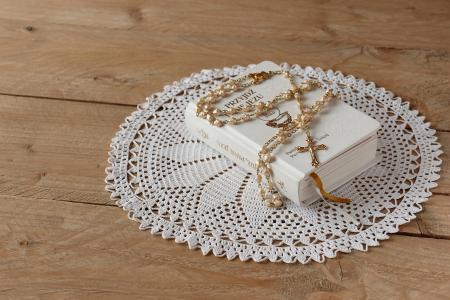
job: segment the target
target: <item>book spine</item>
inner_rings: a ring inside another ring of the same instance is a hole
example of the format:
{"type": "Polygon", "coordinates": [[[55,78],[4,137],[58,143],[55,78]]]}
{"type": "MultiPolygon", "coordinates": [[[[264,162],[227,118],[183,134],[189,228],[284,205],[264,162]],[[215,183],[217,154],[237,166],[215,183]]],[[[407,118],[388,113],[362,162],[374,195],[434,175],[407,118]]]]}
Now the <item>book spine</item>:
{"type": "MultiPolygon", "coordinates": [[[[192,134],[223,155],[230,159],[240,167],[249,172],[255,174],[257,165],[258,155],[258,149],[246,145],[238,140],[233,134],[233,129],[227,125],[220,128],[215,126],[211,126],[206,120],[197,117],[195,113],[195,104],[190,103],[185,114],[185,123],[188,129],[192,134]]],[[[299,203],[301,199],[299,197],[299,182],[294,179],[295,178],[283,176],[283,172],[278,172],[273,165],[273,170],[274,174],[273,178],[276,186],[281,193],[293,201],[299,203]]]]}

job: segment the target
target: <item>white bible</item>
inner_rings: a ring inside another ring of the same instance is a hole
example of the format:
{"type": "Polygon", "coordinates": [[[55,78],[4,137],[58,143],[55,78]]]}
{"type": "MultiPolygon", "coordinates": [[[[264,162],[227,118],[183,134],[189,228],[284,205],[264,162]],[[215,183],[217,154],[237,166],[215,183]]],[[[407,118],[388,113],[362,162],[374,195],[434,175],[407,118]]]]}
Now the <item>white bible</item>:
{"type": "MultiPolygon", "coordinates": [[[[310,152],[298,152],[297,146],[307,146],[304,132],[299,132],[292,136],[287,144],[280,145],[273,153],[274,160],[271,164],[275,184],[281,193],[295,203],[307,205],[320,198],[309,175],[312,171],[318,174],[322,180],[325,190],[331,191],[353,178],[373,165],[378,161],[376,153],[377,145],[377,130],[381,127],[378,122],[365,114],[353,108],[337,98],[315,116],[311,126],[311,133],[317,145],[322,144],[326,145],[328,149],[315,151],[320,165],[316,168],[312,166],[310,152]]],[[[268,114],[247,122],[236,125],[226,125],[222,127],[212,126],[205,120],[196,116],[196,103],[188,103],[185,115],[185,123],[192,134],[249,172],[255,173],[259,150],[266,141],[276,134],[279,128],[297,116],[298,110],[296,102],[293,100],[282,103],[268,114]]],[[[269,101],[279,94],[291,88],[289,81],[282,76],[275,76],[258,85],[254,85],[222,99],[216,103],[217,107],[227,108],[269,101]]],[[[265,61],[248,70],[245,74],[270,70],[275,71],[281,68],[272,62],[265,61]]],[[[305,104],[309,106],[322,97],[325,92],[322,88],[304,94],[305,104]]]]}

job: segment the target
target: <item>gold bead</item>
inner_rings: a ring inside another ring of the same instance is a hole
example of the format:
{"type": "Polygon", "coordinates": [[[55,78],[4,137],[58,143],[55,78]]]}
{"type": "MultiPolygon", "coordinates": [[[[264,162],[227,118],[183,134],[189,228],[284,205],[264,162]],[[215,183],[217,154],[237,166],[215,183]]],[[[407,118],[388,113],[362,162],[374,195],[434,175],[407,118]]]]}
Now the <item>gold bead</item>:
{"type": "Polygon", "coordinates": [[[266,154],[262,156],[262,158],[265,162],[269,162],[269,164],[272,160],[273,158],[270,154],[266,154]]]}
{"type": "Polygon", "coordinates": [[[260,159],[261,160],[258,160],[257,164],[257,168],[262,170],[261,171],[261,172],[265,172],[263,171],[267,168],[267,164],[264,161],[260,159]]]}
{"type": "Polygon", "coordinates": [[[215,120],[216,120],[214,116],[210,114],[207,114],[206,118],[210,124],[213,124],[215,120]]]}
{"type": "Polygon", "coordinates": [[[235,82],[231,80],[230,80],[224,84],[223,87],[225,89],[232,91],[236,90],[237,86],[235,82]]]}
{"type": "Polygon", "coordinates": [[[252,80],[254,84],[258,84],[267,79],[271,76],[271,74],[267,72],[261,71],[263,72],[247,74],[248,78],[252,79],[252,80]]]}
{"type": "Polygon", "coordinates": [[[265,199],[264,201],[266,206],[271,207],[273,207],[272,200],[270,199],[265,199]]]}
{"type": "Polygon", "coordinates": [[[272,200],[274,201],[272,202],[274,207],[278,208],[282,206],[283,204],[282,200],[278,198],[276,200],[272,200]]]}
{"type": "Polygon", "coordinates": [[[331,101],[335,96],[331,90],[327,90],[323,98],[324,102],[326,102],[326,103],[331,101]]]}
{"type": "Polygon", "coordinates": [[[214,96],[208,95],[207,97],[206,95],[205,101],[206,103],[210,103],[215,101],[216,98],[214,96]]]}
{"type": "Polygon", "coordinates": [[[309,123],[312,119],[312,114],[308,113],[305,113],[301,115],[301,121],[304,123],[309,123]]]}
{"type": "Polygon", "coordinates": [[[224,126],[224,122],[220,120],[216,120],[218,119],[214,120],[213,125],[214,125],[218,127],[220,127],[224,126]]]}
{"type": "Polygon", "coordinates": [[[258,183],[262,181],[262,175],[261,174],[257,174],[256,177],[256,179],[258,183]]]}

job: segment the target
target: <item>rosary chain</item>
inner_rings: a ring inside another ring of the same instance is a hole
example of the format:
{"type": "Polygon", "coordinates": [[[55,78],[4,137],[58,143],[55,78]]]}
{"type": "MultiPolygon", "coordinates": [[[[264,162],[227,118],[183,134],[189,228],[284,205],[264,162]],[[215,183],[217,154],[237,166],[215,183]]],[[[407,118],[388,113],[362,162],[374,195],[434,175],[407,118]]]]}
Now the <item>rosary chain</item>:
{"type": "Polygon", "coordinates": [[[236,79],[230,79],[216,89],[210,92],[205,96],[200,98],[197,103],[196,113],[198,117],[206,119],[211,125],[221,127],[226,124],[233,125],[249,121],[260,116],[265,115],[282,102],[295,99],[300,113],[289,123],[285,126],[280,128],[277,133],[264,143],[258,154],[256,177],[259,192],[266,205],[270,207],[281,207],[283,204],[282,196],[276,187],[273,181],[273,173],[270,164],[274,159],[272,154],[276,148],[282,144],[286,144],[290,137],[300,130],[305,130],[307,137],[312,140],[310,129],[310,125],[315,115],[318,113],[335,97],[331,90],[327,90],[322,98],[314,103],[311,107],[304,106],[303,93],[321,87],[319,82],[312,80],[308,80],[297,85],[294,76],[286,71],[265,71],[257,73],[251,73],[236,79]],[[265,102],[259,102],[254,105],[246,105],[224,109],[218,109],[213,105],[223,98],[248,87],[259,84],[277,75],[281,75],[288,79],[292,88],[275,96],[272,100],[265,102]]]}

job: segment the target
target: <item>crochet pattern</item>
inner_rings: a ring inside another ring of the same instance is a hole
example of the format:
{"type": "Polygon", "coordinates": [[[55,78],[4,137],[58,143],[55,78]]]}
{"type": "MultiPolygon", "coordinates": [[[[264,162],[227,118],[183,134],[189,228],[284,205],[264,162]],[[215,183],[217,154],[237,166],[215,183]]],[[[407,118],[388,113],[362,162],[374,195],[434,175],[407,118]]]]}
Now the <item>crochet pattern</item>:
{"type": "Polygon", "coordinates": [[[338,94],[339,99],[378,120],[382,127],[378,133],[379,141],[378,152],[382,160],[375,166],[334,191],[336,195],[353,199],[351,204],[337,204],[321,200],[307,207],[299,206],[287,200],[284,208],[276,209],[266,207],[260,198],[255,177],[192,136],[184,125],[184,113],[186,105],[215,88],[228,77],[233,77],[248,69],[240,66],[203,71],[165,87],[164,91],[153,95],[125,120],[112,141],[107,171],[106,188],[118,205],[128,212],[130,218],[140,223],[139,228],[188,245],[190,249],[199,248],[205,255],[212,251],[214,255],[240,260],[297,262],[306,263],[312,260],[319,262],[336,256],[337,252],[349,252],[353,249],[364,251],[370,246],[376,246],[390,234],[398,231],[399,226],[412,220],[422,209],[421,205],[431,194],[430,189],[436,186],[441,162],[438,156],[442,153],[434,131],[415,110],[410,110],[409,104],[373,83],[337,72],[295,65],[281,64],[282,68],[303,79],[315,79],[338,94]]]}

